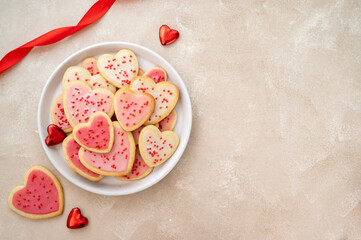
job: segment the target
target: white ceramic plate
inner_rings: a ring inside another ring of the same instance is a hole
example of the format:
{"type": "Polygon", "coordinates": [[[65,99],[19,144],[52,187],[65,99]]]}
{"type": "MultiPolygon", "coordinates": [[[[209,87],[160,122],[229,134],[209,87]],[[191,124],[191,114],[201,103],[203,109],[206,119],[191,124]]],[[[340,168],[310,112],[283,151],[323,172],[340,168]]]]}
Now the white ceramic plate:
{"type": "Polygon", "coordinates": [[[146,48],[136,44],[123,42],[106,42],[87,47],[75,53],[63,61],[52,74],[48,80],[42,92],[38,109],[38,125],[39,133],[42,145],[48,157],[57,170],[72,183],[88,191],[104,195],[125,195],[135,193],[150,187],[158,182],[168,174],[175,166],[181,157],[185,149],[188,142],[191,130],[192,120],[192,112],[190,98],[187,89],[178,73],[166,60],[156,53],[146,48]],[[93,56],[97,58],[103,54],[109,53],[115,55],[119,50],[124,48],[132,50],[137,56],[140,68],[145,71],[150,68],[155,66],[159,66],[166,70],[168,77],[168,81],[175,83],[178,87],[180,91],[179,99],[176,107],[177,115],[177,122],[174,130],[180,138],[180,142],[178,148],[172,157],[162,165],[155,167],[152,173],[143,179],[134,181],[121,181],[112,177],[106,177],[97,183],[87,180],[73,171],[64,158],[61,144],[55,146],[49,147],[45,144],[45,139],[47,135],[47,127],[51,123],[51,105],[56,96],[62,93],[61,84],[62,78],[64,73],[69,66],[80,65],[85,58],[93,56]]]}

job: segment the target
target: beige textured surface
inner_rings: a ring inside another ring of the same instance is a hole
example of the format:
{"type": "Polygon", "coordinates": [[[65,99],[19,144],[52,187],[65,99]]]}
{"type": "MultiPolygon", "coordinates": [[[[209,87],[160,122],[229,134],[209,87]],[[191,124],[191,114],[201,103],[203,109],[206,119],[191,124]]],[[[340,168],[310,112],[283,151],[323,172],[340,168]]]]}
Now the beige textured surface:
{"type": "MultiPolygon", "coordinates": [[[[356,0],[278,1],[243,0],[239,1],[171,1],[158,0],[154,1],[118,1],[99,22],[56,44],[35,49],[20,63],[0,76],[1,128],[0,151],[0,239],[45,239],[50,233],[52,239],[220,239],[333,239],[338,240],[361,239],[361,26],[361,2],[356,0]],[[133,195],[121,197],[105,197],[86,192],[71,184],[56,171],[44,154],[37,132],[36,110],[43,86],[56,66],[73,52],[91,44],[113,40],[134,42],[145,46],[159,53],[175,66],[187,85],[192,99],[194,117],[192,135],[184,156],[174,170],[163,180],[152,188],[133,195]],[[7,207],[7,198],[11,189],[22,182],[26,170],[37,163],[48,167],[60,179],[65,191],[65,211],[63,215],[49,220],[39,221],[29,220],[17,215],[7,207]],[[65,228],[67,215],[71,208],[79,206],[91,222],[87,228],[75,231],[65,228]],[[180,31],[181,37],[172,45],[163,48],[158,41],[158,29],[164,23],[180,31]]],[[[31,39],[56,27],[75,24],[94,1],[82,1],[62,0],[12,1],[0,0],[0,56],[31,39]]]]}

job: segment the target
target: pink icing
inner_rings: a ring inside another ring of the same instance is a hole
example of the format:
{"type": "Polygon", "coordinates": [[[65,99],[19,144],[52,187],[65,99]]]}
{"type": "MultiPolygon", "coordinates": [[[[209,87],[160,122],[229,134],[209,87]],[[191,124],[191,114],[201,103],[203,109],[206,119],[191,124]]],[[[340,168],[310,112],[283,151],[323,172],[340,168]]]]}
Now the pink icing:
{"type": "Polygon", "coordinates": [[[34,170],[29,174],[26,186],[22,189],[16,192],[13,197],[12,202],[15,208],[27,213],[34,214],[46,214],[58,211],[59,210],[58,191],[51,177],[42,171],[38,170],[34,170]]]}
{"type": "Polygon", "coordinates": [[[119,125],[114,125],[114,142],[112,150],[108,153],[95,153],[91,151],[83,149],[84,153],[83,154],[83,159],[90,165],[101,170],[111,172],[122,172],[126,170],[128,166],[129,159],[130,153],[130,143],[128,139],[127,132],[122,129],[119,125]]]}
{"type": "Polygon", "coordinates": [[[110,133],[109,124],[106,118],[102,115],[99,115],[94,117],[89,127],[87,126],[82,127],[77,129],[77,131],[75,132],[77,140],[79,140],[81,144],[90,148],[94,149],[103,150],[108,149],[110,142],[110,133]]]}
{"type": "Polygon", "coordinates": [[[137,151],[135,155],[135,159],[131,172],[127,175],[121,177],[124,178],[129,179],[138,178],[140,177],[148,171],[150,167],[146,165],[146,164],[139,153],[137,151]]]}
{"type": "Polygon", "coordinates": [[[67,142],[66,151],[70,161],[74,164],[74,166],[86,174],[96,178],[100,176],[100,175],[89,170],[80,162],[78,154],[79,150],[81,146],[72,138],[72,139],[67,142]]]}
{"type": "Polygon", "coordinates": [[[149,77],[153,79],[155,83],[159,83],[160,82],[165,81],[165,72],[159,69],[154,69],[150,70],[151,71],[145,73],[144,76],[145,76],[149,77]]]}
{"type": "Polygon", "coordinates": [[[130,128],[148,120],[146,118],[153,109],[153,103],[152,105],[153,100],[151,95],[135,95],[128,91],[121,91],[115,100],[116,102],[116,108],[115,110],[117,114],[117,118],[126,128],[128,127],[130,128]]]}
{"type": "Polygon", "coordinates": [[[55,124],[58,126],[63,130],[71,128],[71,127],[65,115],[63,104],[63,99],[62,97],[58,97],[56,100],[54,110],[53,112],[54,116],[55,124]]]}
{"type": "Polygon", "coordinates": [[[139,140],[140,133],[141,131],[145,126],[144,125],[140,127],[133,131],[132,132],[135,143],[136,144],[138,144],[139,140]]]}
{"type": "Polygon", "coordinates": [[[92,93],[88,91],[88,89],[79,83],[75,83],[70,86],[67,93],[67,99],[66,99],[68,107],[67,108],[69,112],[70,117],[75,124],[87,122],[92,114],[97,111],[102,111],[108,114],[111,110],[112,106],[112,100],[109,93],[101,92],[92,93]]]}
{"type": "Polygon", "coordinates": [[[168,116],[161,121],[159,123],[159,129],[161,132],[165,131],[172,130],[176,120],[176,114],[174,110],[168,115],[168,116]]]}
{"type": "Polygon", "coordinates": [[[91,74],[92,75],[100,74],[99,73],[99,71],[97,67],[97,60],[93,58],[89,58],[87,59],[83,62],[82,67],[88,70],[91,74]]]}

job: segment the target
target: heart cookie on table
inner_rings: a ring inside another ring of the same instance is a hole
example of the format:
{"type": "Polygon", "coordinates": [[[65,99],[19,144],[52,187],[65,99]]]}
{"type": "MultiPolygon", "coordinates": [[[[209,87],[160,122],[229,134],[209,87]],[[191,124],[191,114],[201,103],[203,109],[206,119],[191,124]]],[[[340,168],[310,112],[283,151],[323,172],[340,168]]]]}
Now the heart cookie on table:
{"type": "Polygon", "coordinates": [[[103,88],[107,89],[113,93],[115,93],[116,89],[116,88],[99,74],[97,74],[93,76],[92,75],[89,71],[82,67],[76,66],[72,66],[67,69],[63,77],[62,84],[63,90],[64,90],[68,83],[75,81],[81,81],[87,83],[92,89],[103,88]]]}
{"type": "Polygon", "coordinates": [[[135,146],[133,137],[131,133],[123,130],[118,122],[113,122],[114,132],[114,142],[113,147],[109,153],[97,153],[81,148],[79,151],[79,158],[82,164],[87,168],[92,171],[101,175],[108,176],[120,176],[128,174],[131,170],[134,162],[135,150],[135,146]]]}
{"type": "Polygon", "coordinates": [[[168,160],[173,154],[176,150],[179,143],[179,139],[177,135],[172,131],[160,132],[158,128],[154,126],[150,125],[142,129],[139,138],[139,142],[138,144],[140,153],[145,163],[150,167],[158,166],[168,160]]]}
{"type": "Polygon", "coordinates": [[[114,140],[114,130],[112,122],[109,116],[105,112],[99,111],[92,114],[88,122],[84,123],[77,124],[73,129],[73,135],[76,142],[84,148],[90,151],[100,153],[108,153],[112,149],[114,140]]]}
{"type": "Polygon", "coordinates": [[[90,58],[86,58],[82,63],[81,66],[90,72],[91,75],[95,75],[100,73],[97,67],[97,59],[93,57],[88,57],[90,58]]]}
{"type": "Polygon", "coordinates": [[[117,177],[119,180],[128,181],[132,181],[141,179],[147,176],[152,172],[153,168],[154,167],[149,167],[144,161],[138,151],[137,152],[136,150],[134,163],[132,169],[129,174],[123,176],[117,177]]]}
{"type": "Polygon", "coordinates": [[[127,131],[132,131],[138,128],[144,124],[149,118],[152,114],[154,109],[155,103],[154,99],[151,94],[143,93],[137,94],[128,88],[120,88],[116,93],[114,97],[114,108],[115,114],[122,128],[127,131]]]}
{"type": "Polygon", "coordinates": [[[102,88],[98,88],[93,90],[86,84],[77,80],[76,82],[70,82],[65,88],[63,95],[63,103],[65,114],[71,126],[75,127],[74,126],[80,123],[84,123],[89,121],[91,115],[97,111],[101,111],[105,112],[108,116],[112,116],[114,112],[113,104],[114,94],[108,90],[102,88]]]}
{"type": "Polygon", "coordinates": [[[24,186],[15,187],[11,192],[8,199],[8,204],[11,209],[22,216],[33,219],[42,219],[54,217],[63,213],[63,192],[62,187],[57,178],[47,169],[41,166],[34,166],[28,170],[24,178],[25,184],[24,186]]]}
{"type": "Polygon", "coordinates": [[[71,132],[72,130],[72,128],[65,115],[63,104],[63,97],[64,96],[60,95],[56,97],[53,102],[51,112],[51,117],[53,124],[57,125],[59,127],[66,133],[71,132]]]}
{"type": "Polygon", "coordinates": [[[95,173],[84,167],[84,165],[80,162],[78,154],[79,150],[81,147],[75,140],[73,136],[73,134],[71,134],[65,138],[62,144],[63,151],[65,158],[70,166],[75,172],[88,179],[95,182],[99,182],[104,177],[100,175],[96,173],[95,173]]]}
{"type": "Polygon", "coordinates": [[[97,64],[98,69],[103,77],[117,87],[121,88],[122,87],[128,87],[131,81],[134,77],[138,75],[138,63],[136,55],[131,51],[127,49],[122,49],[114,56],[110,54],[105,54],[99,57],[97,64]]]}
{"type": "Polygon", "coordinates": [[[151,78],[156,83],[162,82],[167,80],[167,75],[164,69],[159,67],[155,67],[151,68],[142,75],[151,78]]]}
{"type": "Polygon", "coordinates": [[[169,115],[176,105],[179,97],[179,92],[178,87],[174,84],[166,81],[162,82],[156,84],[151,78],[142,76],[138,76],[131,81],[130,87],[134,92],[139,93],[149,93],[154,97],[155,101],[155,107],[153,113],[146,123],[147,124],[154,124],[159,122],[169,115]]]}

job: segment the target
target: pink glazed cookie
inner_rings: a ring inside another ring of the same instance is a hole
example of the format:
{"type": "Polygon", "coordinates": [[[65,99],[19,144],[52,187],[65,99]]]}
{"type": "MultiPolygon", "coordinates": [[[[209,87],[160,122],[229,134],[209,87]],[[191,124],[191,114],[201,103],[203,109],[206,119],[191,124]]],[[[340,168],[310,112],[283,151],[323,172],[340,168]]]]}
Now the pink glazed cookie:
{"type": "Polygon", "coordinates": [[[63,104],[63,99],[62,95],[58,95],[54,100],[51,111],[51,117],[53,124],[57,125],[59,127],[66,133],[68,133],[72,131],[72,128],[65,115],[63,104]]]}
{"type": "Polygon", "coordinates": [[[91,171],[84,167],[84,165],[80,162],[78,154],[79,150],[81,147],[74,139],[73,134],[71,134],[65,138],[62,144],[63,152],[66,159],[71,168],[77,173],[86,178],[90,180],[95,182],[99,182],[104,177],[100,175],[91,171]]]}
{"type": "Polygon", "coordinates": [[[143,128],[140,134],[138,147],[141,155],[146,164],[150,167],[158,166],[168,160],[173,154],[176,150],[179,143],[179,139],[177,135],[172,131],[160,132],[158,128],[154,126],[150,125],[143,128]]]}
{"type": "Polygon", "coordinates": [[[79,151],[79,158],[82,164],[88,169],[101,175],[108,176],[120,176],[128,174],[131,170],[132,166],[134,162],[135,152],[135,146],[133,137],[131,133],[123,130],[118,122],[113,122],[114,130],[114,142],[113,147],[109,153],[95,153],[82,148],[79,151]]]}
{"type": "Polygon", "coordinates": [[[114,85],[119,88],[124,87],[128,87],[131,81],[134,77],[138,75],[138,63],[136,55],[131,51],[127,49],[122,49],[114,56],[109,54],[105,54],[99,57],[97,64],[97,66],[101,74],[105,79],[109,81],[114,85]]]}
{"type": "Polygon", "coordinates": [[[88,122],[92,114],[98,111],[103,111],[110,117],[114,114],[113,101],[114,97],[113,93],[106,89],[100,88],[93,90],[86,84],[77,80],[76,82],[71,82],[67,85],[63,94],[63,104],[66,116],[71,126],[75,126],[76,124],[88,122]]]}
{"type": "Polygon", "coordinates": [[[115,114],[122,128],[127,131],[132,131],[143,125],[149,118],[152,114],[154,109],[155,103],[154,98],[150,94],[144,93],[137,94],[128,88],[120,88],[116,93],[114,97],[114,106],[115,114]]]}
{"type": "Polygon", "coordinates": [[[138,151],[136,151],[135,156],[135,160],[132,169],[129,174],[123,176],[117,177],[119,179],[125,181],[129,181],[138,180],[143,178],[150,174],[152,172],[153,168],[148,166],[144,161],[138,151]]]}
{"type": "Polygon", "coordinates": [[[167,80],[167,75],[164,69],[159,67],[155,67],[151,68],[142,75],[151,78],[156,83],[162,82],[167,80]]]}
{"type": "Polygon", "coordinates": [[[173,129],[176,123],[177,117],[176,111],[174,109],[168,116],[161,121],[159,123],[159,129],[161,132],[170,130],[174,130],[173,129]]]}
{"type": "Polygon", "coordinates": [[[95,75],[100,73],[97,67],[97,59],[93,57],[88,57],[90,58],[86,58],[82,63],[81,66],[90,72],[91,75],[95,75]]]}
{"type": "Polygon", "coordinates": [[[157,84],[151,79],[149,77],[139,76],[132,80],[130,87],[134,92],[139,93],[149,93],[154,97],[155,101],[155,107],[154,111],[152,115],[146,123],[147,124],[154,124],[159,122],[169,115],[176,105],[179,97],[179,92],[178,88],[175,84],[168,82],[161,82],[157,84]]]}
{"type": "Polygon", "coordinates": [[[99,74],[97,74],[93,76],[92,75],[89,71],[82,67],[76,66],[72,66],[67,69],[63,77],[62,84],[63,90],[65,89],[68,83],[75,81],[80,81],[88,84],[92,89],[103,88],[107,89],[113,93],[115,93],[116,89],[116,88],[99,74]]]}
{"type": "Polygon", "coordinates": [[[109,116],[105,112],[99,111],[92,114],[88,122],[86,123],[81,123],[76,125],[73,130],[73,135],[76,142],[84,148],[90,151],[100,153],[108,153],[112,149],[114,140],[114,130],[112,122],[109,116]]]}
{"type": "Polygon", "coordinates": [[[64,203],[62,186],[56,177],[47,169],[41,166],[34,166],[28,170],[24,178],[25,185],[15,187],[11,192],[8,199],[8,204],[11,209],[22,216],[33,219],[42,219],[54,217],[63,213],[63,203],[64,203]]]}

